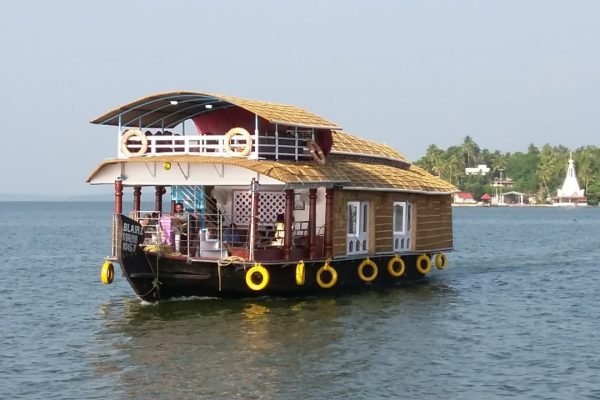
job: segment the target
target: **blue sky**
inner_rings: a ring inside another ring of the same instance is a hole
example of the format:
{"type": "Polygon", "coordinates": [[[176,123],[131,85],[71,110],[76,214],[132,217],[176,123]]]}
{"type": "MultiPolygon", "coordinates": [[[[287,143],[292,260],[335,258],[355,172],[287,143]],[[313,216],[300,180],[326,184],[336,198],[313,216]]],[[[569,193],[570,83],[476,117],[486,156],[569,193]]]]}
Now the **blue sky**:
{"type": "Polygon", "coordinates": [[[116,156],[115,128],[93,126],[88,121],[109,109],[151,93],[170,90],[204,91],[298,105],[336,122],[348,132],[389,144],[413,160],[422,156],[430,143],[443,147],[461,143],[467,134],[484,148],[524,152],[529,144],[561,144],[573,149],[586,144],[598,145],[600,118],[600,2],[594,1],[328,1],[131,1],[73,2],[61,1],[46,2],[21,1],[4,4],[0,20],[1,73],[0,78],[2,130],[1,139],[5,167],[0,174],[3,193],[96,194],[83,180],[101,159],[116,156]]]}

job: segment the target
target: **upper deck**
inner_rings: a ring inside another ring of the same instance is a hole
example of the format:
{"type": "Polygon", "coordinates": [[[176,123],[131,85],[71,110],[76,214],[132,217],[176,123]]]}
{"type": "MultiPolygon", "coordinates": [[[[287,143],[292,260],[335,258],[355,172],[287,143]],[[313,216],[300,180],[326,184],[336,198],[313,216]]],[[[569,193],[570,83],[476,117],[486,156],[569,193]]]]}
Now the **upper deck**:
{"type": "Polygon", "coordinates": [[[217,186],[246,186],[253,179],[272,188],[341,187],[347,190],[370,190],[445,195],[456,191],[455,187],[413,165],[401,154],[389,146],[342,132],[337,125],[319,116],[295,106],[250,100],[227,96],[190,92],[170,92],[144,97],[105,113],[90,122],[116,128],[117,157],[102,161],[86,180],[93,184],[112,184],[119,178],[124,186],[162,186],[199,184],[217,186]],[[171,170],[171,165],[178,167],[171,170]]]}
{"type": "Polygon", "coordinates": [[[341,128],[319,116],[294,106],[249,100],[228,96],[189,92],[169,92],[142,98],[97,117],[92,123],[117,127],[118,138],[117,158],[148,157],[165,153],[222,157],[246,157],[250,159],[289,160],[299,161],[311,159],[312,155],[308,146],[310,140],[316,142],[326,155],[330,152],[332,130],[341,128]]]}

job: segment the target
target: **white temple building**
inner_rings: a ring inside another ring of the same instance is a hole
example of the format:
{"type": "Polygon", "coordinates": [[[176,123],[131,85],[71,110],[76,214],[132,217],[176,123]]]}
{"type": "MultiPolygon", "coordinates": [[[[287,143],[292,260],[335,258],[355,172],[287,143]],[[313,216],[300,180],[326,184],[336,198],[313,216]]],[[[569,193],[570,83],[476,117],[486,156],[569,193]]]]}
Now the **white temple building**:
{"type": "Polygon", "coordinates": [[[570,155],[566,177],[564,182],[562,188],[558,189],[557,197],[554,203],[555,206],[587,206],[587,199],[584,193],[584,189],[580,189],[576,176],[573,158],[571,153],[570,155]]]}

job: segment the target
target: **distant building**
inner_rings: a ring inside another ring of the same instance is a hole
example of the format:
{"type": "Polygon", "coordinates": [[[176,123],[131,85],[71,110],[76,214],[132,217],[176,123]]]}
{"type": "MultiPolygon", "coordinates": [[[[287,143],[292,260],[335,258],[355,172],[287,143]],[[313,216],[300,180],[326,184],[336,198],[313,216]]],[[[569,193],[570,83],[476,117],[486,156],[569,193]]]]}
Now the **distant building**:
{"type": "Polygon", "coordinates": [[[510,178],[503,178],[505,179],[499,178],[494,178],[494,179],[491,183],[492,186],[497,187],[512,187],[513,185],[513,180],[510,178]]]}
{"type": "Polygon", "coordinates": [[[577,179],[572,155],[571,154],[568,162],[567,173],[562,188],[558,189],[554,205],[559,206],[583,206],[587,205],[587,199],[584,193],[584,189],[580,189],[577,179]]]}
{"type": "Polygon", "coordinates": [[[483,203],[485,205],[490,205],[492,198],[492,196],[490,194],[486,193],[482,195],[480,199],[483,203]]]}
{"type": "Polygon", "coordinates": [[[465,174],[468,175],[486,175],[490,172],[490,168],[485,164],[481,164],[476,167],[472,168],[465,168],[465,174]]]}
{"type": "Polygon", "coordinates": [[[503,203],[508,204],[517,205],[521,205],[525,204],[524,200],[525,196],[525,194],[520,192],[512,191],[504,193],[503,194],[503,203]]]}
{"type": "Polygon", "coordinates": [[[478,202],[472,197],[474,196],[470,193],[466,192],[460,192],[454,194],[453,202],[456,204],[475,204],[478,202]]]}

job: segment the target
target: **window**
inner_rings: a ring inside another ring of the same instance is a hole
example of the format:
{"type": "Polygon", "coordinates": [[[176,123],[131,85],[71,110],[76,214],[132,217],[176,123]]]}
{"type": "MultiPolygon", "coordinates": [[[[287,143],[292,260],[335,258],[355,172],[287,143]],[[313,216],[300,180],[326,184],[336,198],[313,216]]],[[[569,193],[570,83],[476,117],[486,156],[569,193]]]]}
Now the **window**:
{"type": "Polygon", "coordinates": [[[411,250],[412,222],[412,204],[408,202],[393,202],[393,247],[394,251],[411,250]]]}
{"type": "Polygon", "coordinates": [[[348,235],[356,235],[358,232],[357,225],[359,220],[358,219],[358,203],[354,202],[350,202],[352,203],[348,203],[348,232],[347,230],[348,235]]]}
{"type": "Polygon", "coordinates": [[[405,229],[405,217],[406,203],[402,202],[395,202],[394,205],[394,233],[404,234],[405,229]]]}
{"type": "Polygon", "coordinates": [[[369,216],[368,209],[368,202],[363,202],[354,201],[347,203],[347,254],[362,254],[368,252],[368,234],[369,227],[368,220],[369,216]]]}

